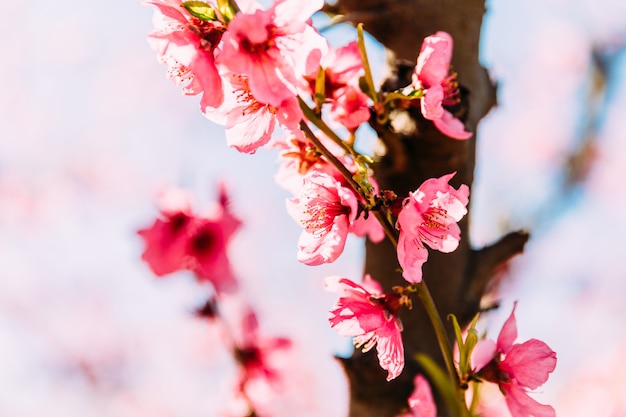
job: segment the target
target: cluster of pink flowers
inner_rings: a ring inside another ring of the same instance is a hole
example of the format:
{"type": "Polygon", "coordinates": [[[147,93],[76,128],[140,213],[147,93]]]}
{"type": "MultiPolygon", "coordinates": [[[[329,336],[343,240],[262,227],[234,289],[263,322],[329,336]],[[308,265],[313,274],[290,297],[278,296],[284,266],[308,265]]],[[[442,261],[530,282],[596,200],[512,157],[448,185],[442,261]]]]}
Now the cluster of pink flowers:
{"type": "MultiPolygon", "coordinates": [[[[466,212],[469,192],[467,186],[463,185],[457,191],[447,183],[455,174],[449,174],[436,179],[429,179],[403,201],[403,205],[398,215],[398,227],[400,231],[398,243],[398,260],[403,270],[403,276],[410,283],[420,283],[422,274],[421,269],[428,256],[428,252],[423,243],[443,252],[450,252],[457,248],[460,237],[460,230],[457,223],[466,212]]],[[[394,379],[403,369],[405,360],[401,336],[402,326],[396,314],[402,304],[403,297],[394,293],[384,294],[380,284],[367,275],[361,286],[345,278],[328,278],[325,285],[329,290],[339,292],[340,298],[331,312],[330,323],[339,333],[346,336],[355,336],[355,344],[364,346],[367,351],[376,344],[381,367],[388,370],[388,379],[394,379]]],[[[344,229],[349,221],[345,213],[338,209],[332,212],[334,219],[340,216],[344,229]]],[[[335,194],[336,207],[346,207],[335,194]]],[[[335,223],[326,223],[329,233],[335,228],[335,223]]],[[[331,208],[326,208],[324,214],[331,215],[331,208]]],[[[318,193],[314,196],[319,199],[325,195],[318,193]]]]}
{"type": "Polygon", "coordinates": [[[204,215],[194,214],[188,194],[179,189],[171,188],[163,191],[159,198],[160,215],[150,227],[137,231],[144,244],[142,258],[158,277],[182,270],[190,270],[199,283],[211,282],[213,292],[204,305],[195,311],[196,316],[221,325],[223,332],[223,341],[238,365],[238,380],[235,397],[243,398],[252,416],[264,403],[264,399],[257,398],[256,391],[261,385],[278,392],[281,388],[283,369],[277,364],[276,357],[283,355],[292,348],[291,339],[261,335],[256,313],[240,296],[240,285],[232,271],[227,251],[231,239],[242,223],[232,212],[226,191],[223,185],[219,189],[218,203],[204,215]],[[223,304],[229,304],[230,308],[222,309],[223,304]]]}
{"type": "MultiPolygon", "coordinates": [[[[319,106],[329,104],[329,117],[352,132],[370,119],[370,101],[359,85],[359,79],[363,73],[362,57],[355,41],[335,49],[311,26],[310,16],[322,7],[323,1],[277,0],[266,10],[253,0],[231,2],[227,10],[213,2],[166,0],[149,0],[145,3],[157,8],[154,19],[155,29],[148,38],[159,58],[168,68],[168,75],[189,95],[202,95],[201,110],[210,119],[225,126],[228,145],[246,153],[252,153],[269,142],[276,126],[292,132],[297,130],[303,116],[298,99],[299,95],[311,97],[319,106]]],[[[432,121],[441,132],[456,139],[468,139],[472,134],[465,131],[462,123],[443,107],[458,103],[458,90],[454,75],[449,69],[452,52],[452,39],[446,32],[439,32],[425,39],[416,67],[413,82],[407,89],[421,91],[423,95],[421,102],[424,117],[432,121]]]]}
{"type": "MultiPolygon", "coordinates": [[[[386,293],[378,282],[366,275],[360,285],[344,277],[328,277],[325,288],[340,295],[329,313],[329,324],[341,335],[353,337],[355,346],[367,352],[375,347],[380,365],[387,373],[387,381],[397,377],[405,367],[399,309],[412,306],[410,298],[422,281],[422,267],[432,249],[448,254],[458,248],[462,232],[458,224],[467,212],[469,189],[464,183],[455,188],[450,184],[456,173],[428,179],[390,210],[395,194],[390,190],[379,190],[367,158],[357,152],[351,140],[345,142],[331,134],[323,116],[350,133],[352,140],[359,126],[391,108],[406,109],[419,99],[420,113],[445,135],[462,141],[473,136],[452,113],[461,100],[455,72],[451,71],[453,40],[447,32],[438,32],[423,41],[410,85],[385,99],[384,93],[361,89],[364,74],[362,50],[356,42],[335,49],[312,27],[311,16],[323,6],[323,0],[277,0],[266,10],[254,0],[203,1],[147,0],[156,10],[150,41],[174,82],[188,95],[201,95],[200,105],[204,116],[225,126],[226,143],[241,152],[252,153],[270,143],[281,151],[277,182],[294,195],[286,201],[288,214],[303,227],[298,243],[297,259],[307,266],[335,262],[343,252],[349,233],[376,243],[397,232],[397,259],[407,285],[386,293]],[[382,224],[371,212],[387,210],[382,224]],[[282,141],[272,136],[278,126],[284,134],[282,141]],[[312,134],[311,121],[320,129],[312,134]]],[[[231,212],[223,189],[217,209],[206,215],[195,215],[187,199],[169,198],[161,209],[161,215],[151,227],[138,231],[145,244],[143,258],[159,277],[180,270],[191,270],[199,282],[211,282],[218,297],[238,287],[227,256],[228,243],[241,223],[231,212]]],[[[514,345],[517,334],[513,312],[496,341],[481,341],[472,353],[473,377],[498,384],[514,417],[554,416],[553,408],[534,402],[525,391],[542,385],[556,364],[556,355],[538,339],[514,345]]],[[[241,392],[249,380],[261,377],[270,381],[276,376],[266,358],[291,346],[284,338],[259,339],[256,315],[251,311],[243,318],[243,337],[235,343],[234,354],[242,368],[241,392]]],[[[433,417],[437,414],[428,382],[418,374],[405,417],[433,417]]]]}

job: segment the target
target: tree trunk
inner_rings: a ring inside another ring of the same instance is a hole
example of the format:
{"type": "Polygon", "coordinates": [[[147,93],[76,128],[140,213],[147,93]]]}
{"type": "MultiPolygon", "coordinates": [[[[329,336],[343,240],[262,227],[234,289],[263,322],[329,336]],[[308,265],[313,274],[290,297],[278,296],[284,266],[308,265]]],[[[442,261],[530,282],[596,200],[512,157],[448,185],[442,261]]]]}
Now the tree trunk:
{"type": "MultiPolygon", "coordinates": [[[[383,88],[394,89],[409,85],[411,73],[424,38],[441,30],[450,33],[454,40],[452,67],[457,73],[462,97],[461,104],[451,111],[465,123],[466,130],[474,132],[479,121],[496,102],[495,86],[491,82],[486,71],[479,63],[479,41],[485,5],[483,0],[338,0],[337,5],[328,7],[354,24],[359,23],[391,52],[395,59],[389,61],[396,74],[386,81],[383,88]]],[[[456,188],[461,184],[472,185],[475,160],[476,135],[465,141],[452,139],[443,135],[428,121],[423,119],[418,108],[407,111],[415,126],[411,129],[394,129],[389,125],[372,125],[388,150],[376,165],[376,178],[382,190],[393,190],[401,199],[416,189],[424,180],[453,172],[457,173],[450,183],[456,188]]],[[[419,302],[415,302],[412,310],[401,312],[406,363],[405,371],[393,381],[385,382],[386,372],[380,369],[375,353],[362,354],[358,351],[342,361],[350,382],[350,417],[393,417],[407,407],[407,398],[413,388],[413,377],[419,370],[413,358],[419,352],[428,354],[443,366],[443,361],[432,326],[419,302]]],[[[511,233],[493,245],[478,251],[470,249],[468,228],[469,214],[460,223],[462,238],[457,250],[449,254],[431,251],[423,269],[423,275],[443,319],[450,313],[455,314],[463,326],[479,311],[480,301],[495,267],[521,251],[529,236],[522,232],[511,233]]],[[[399,272],[396,251],[387,240],[377,245],[367,241],[366,246],[365,272],[380,281],[386,291],[390,291],[393,285],[406,285],[399,272]]],[[[453,328],[446,322],[449,339],[453,340],[453,328]]],[[[451,415],[439,403],[439,415],[451,415]]]]}

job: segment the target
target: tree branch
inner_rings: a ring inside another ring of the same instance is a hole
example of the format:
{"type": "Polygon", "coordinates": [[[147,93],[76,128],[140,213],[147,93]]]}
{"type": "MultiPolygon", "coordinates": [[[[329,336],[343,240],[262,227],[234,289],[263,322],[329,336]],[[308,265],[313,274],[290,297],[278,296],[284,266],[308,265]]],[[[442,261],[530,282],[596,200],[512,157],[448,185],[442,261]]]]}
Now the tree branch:
{"type": "MultiPolygon", "coordinates": [[[[451,34],[455,42],[452,61],[461,89],[461,104],[451,111],[465,123],[466,130],[475,132],[478,122],[496,103],[496,90],[479,61],[480,34],[485,6],[484,0],[338,0],[331,10],[354,24],[363,23],[365,29],[394,54],[394,74],[383,86],[390,91],[410,84],[410,76],[423,39],[441,30],[451,34]]],[[[466,141],[453,140],[443,135],[414,107],[401,116],[409,120],[410,128],[398,129],[398,118],[385,126],[370,122],[388,149],[376,165],[376,178],[382,190],[393,190],[402,199],[427,179],[453,172],[458,172],[451,182],[455,188],[462,184],[472,185],[475,160],[476,136],[466,141]]],[[[423,275],[442,318],[453,312],[462,326],[478,312],[481,298],[497,265],[521,251],[529,235],[522,232],[511,233],[495,244],[479,251],[469,248],[469,213],[460,223],[462,239],[457,250],[449,254],[429,250],[429,260],[424,264],[423,275]]],[[[407,407],[407,398],[413,388],[413,377],[420,370],[413,358],[416,353],[426,353],[443,366],[443,361],[432,326],[422,306],[416,303],[411,311],[401,311],[400,317],[404,325],[403,337],[406,361],[405,371],[395,380],[387,383],[375,355],[355,351],[351,358],[341,360],[351,386],[350,417],[394,417],[407,407]]],[[[395,247],[386,241],[376,244],[366,240],[365,272],[381,282],[386,292],[394,286],[406,284],[400,273],[395,247]]],[[[446,329],[449,339],[454,340],[452,325],[447,324],[446,329]]],[[[447,415],[444,407],[440,404],[439,415],[447,415]]]]}

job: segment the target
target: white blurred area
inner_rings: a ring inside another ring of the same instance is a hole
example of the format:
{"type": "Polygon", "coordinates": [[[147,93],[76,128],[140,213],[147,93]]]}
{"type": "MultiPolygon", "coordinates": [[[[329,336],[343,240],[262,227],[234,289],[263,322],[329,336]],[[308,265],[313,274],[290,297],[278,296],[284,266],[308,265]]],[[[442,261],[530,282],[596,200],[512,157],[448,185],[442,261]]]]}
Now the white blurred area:
{"type": "MultiPolygon", "coordinates": [[[[133,1],[89,3],[61,0],[54,2],[14,0],[0,3],[0,115],[0,417],[228,416],[236,378],[235,368],[215,328],[190,316],[207,294],[184,273],[157,280],[140,260],[142,247],[135,230],[148,226],[157,214],[153,199],[163,186],[183,186],[196,194],[199,211],[216,197],[215,185],[224,178],[230,188],[234,209],[245,222],[230,250],[245,292],[258,312],[263,334],[293,337],[296,343],[288,378],[294,390],[288,390],[274,417],[342,417],[346,409],[346,383],[332,354],[348,352],[349,342],[330,331],[325,317],[336,296],[322,292],[321,280],[331,273],[359,279],[362,252],[356,239],[337,263],[321,268],[307,268],[294,260],[299,227],[285,214],[284,199],[289,196],[273,182],[277,153],[267,149],[248,157],[226,147],[223,131],[201,116],[197,98],[184,97],[168,79],[145,39],[151,28],[152,10],[133,1]]],[[[525,254],[515,260],[501,294],[503,309],[489,315],[491,333],[497,331],[516,299],[520,340],[542,338],[558,353],[557,371],[534,398],[553,405],[561,417],[626,417],[626,335],[626,251],[622,242],[626,232],[626,164],[626,3],[622,0],[553,0],[516,2],[492,0],[485,21],[483,58],[499,83],[499,106],[481,123],[476,180],[473,191],[472,239],[477,247],[489,243],[507,231],[523,228],[533,232],[525,254]],[[568,160],[585,140],[590,140],[591,163],[587,175],[571,187],[564,187],[568,160]],[[599,53],[607,67],[606,94],[593,94],[591,52],[599,53]]]]}

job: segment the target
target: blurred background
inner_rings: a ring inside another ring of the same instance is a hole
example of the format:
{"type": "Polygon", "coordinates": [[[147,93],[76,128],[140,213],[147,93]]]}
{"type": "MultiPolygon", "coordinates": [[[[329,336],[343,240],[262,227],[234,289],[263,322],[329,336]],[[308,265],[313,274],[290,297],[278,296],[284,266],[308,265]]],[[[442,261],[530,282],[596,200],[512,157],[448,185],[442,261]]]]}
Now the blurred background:
{"type": "MultiPolygon", "coordinates": [[[[322,279],[330,274],[361,278],[362,243],[352,239],[339,262],[315,269],[298,264],[295,257],[299,226],[286,215],[284,200],[290,195],[273,182],[278,153],[264,148],[252,157],[226,147],[223,130],[200,115],[197,98],[184,97],[168,79],[145,38],[152,29],[152,9],[131,1],[86,4],[68,0],[52,2],[15,0],[0,4],[0,237],[0,417],[176,416],[181,417],[238,416],[234,394],[237,370],[215,327],[191,315],[207,295],[185,272],[157,280],[141,260],[142,245],[135,231],[150,225],[158,213],[154,198],[163,187],[180,186],[192,192],[199,212],[217,198],[217,184],[224,180],[243,225],[229,250],[245,296],[258,312],[262,334],[292,337],[296,346],[289,358],[289,387],[274,416],[345,416],[347,387],[333,354],[347,354],[351,342],[330,330],[325,317],[336,296],[322,291],[322,279]]],[[[553,405],[560,416],[626,417],[626,234],[626,120],[626,2],[622,0],[528,0],[524,2],[490,0],[484,26],[483,61],[499,84],[499,105],[480,124],[476,178],[472,195],[472,242],[477,247],[490,243],[507,231],[523,228],[533,232],[525,254],[513,260],[499,295],[503,307],[485,316],[481,326],[494,338],[516,299],[520,341],[541,338],[558,353],[557,370],[533,398],[553,405]]],[[[338,27],[327,32],[337,46],[355,39],[353,30],[338,27]]],[[[370,41],[370,60],[377,62],[376,75],[383,76],[384,52],[370,41]]]]}

